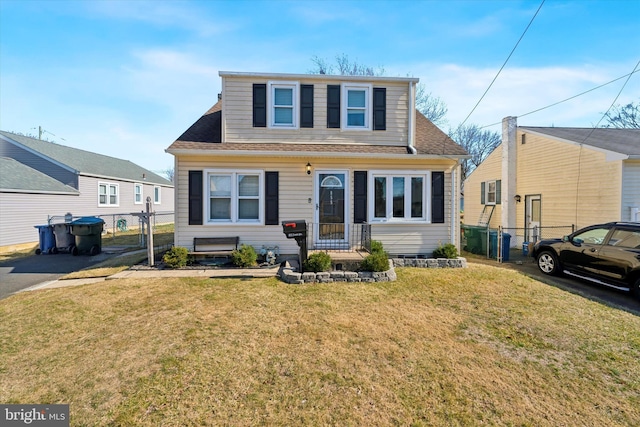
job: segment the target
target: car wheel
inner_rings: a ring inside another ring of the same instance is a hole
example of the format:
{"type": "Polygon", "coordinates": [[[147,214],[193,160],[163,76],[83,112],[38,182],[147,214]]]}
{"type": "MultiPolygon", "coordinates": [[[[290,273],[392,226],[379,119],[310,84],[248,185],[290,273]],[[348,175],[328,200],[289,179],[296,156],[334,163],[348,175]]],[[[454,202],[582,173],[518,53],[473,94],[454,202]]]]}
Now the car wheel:
{"type": "Polygon", "coordinates": [[[558,273],[559,269],[559,265],[557,257],[553,252],[547,251],[543,251],[538,255],[537,260],[537,264],[539,269],[544,273],[550,275],[554,275],[558,273]]]}

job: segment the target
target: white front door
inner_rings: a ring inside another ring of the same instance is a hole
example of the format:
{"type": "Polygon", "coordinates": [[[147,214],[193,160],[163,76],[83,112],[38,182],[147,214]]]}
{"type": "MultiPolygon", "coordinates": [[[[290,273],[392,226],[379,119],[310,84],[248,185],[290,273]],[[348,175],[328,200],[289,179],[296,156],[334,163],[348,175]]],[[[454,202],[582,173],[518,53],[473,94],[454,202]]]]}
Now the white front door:
{"type": "Polygon", "coordinates": [[[348,190],[347,171],[335,171],[328,170],[324,171],[316,171],[316,207],[315,222],[317,225],[314,229],[314,238],[316,247],[329,247],[341,245],[348,243],[348,226],[347,222],[348,214],[349,195],[348,190]]]}
{"type": "Polygon", "coordinates": [[[525,196],[526,204],[526,210],[525,221],[526,233],[525,240],[532,242],[540,238],[540,230],[539,232],[541,215],[541,196],[539,195],[525,196]],[[534,226],[536,231],[534,233],[534,226]]]}

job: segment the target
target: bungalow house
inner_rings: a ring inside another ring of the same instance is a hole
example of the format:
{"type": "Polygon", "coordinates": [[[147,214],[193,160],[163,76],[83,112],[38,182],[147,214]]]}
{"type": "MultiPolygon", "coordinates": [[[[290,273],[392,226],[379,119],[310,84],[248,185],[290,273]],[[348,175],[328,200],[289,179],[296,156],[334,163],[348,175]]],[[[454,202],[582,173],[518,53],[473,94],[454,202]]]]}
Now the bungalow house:
{"type": "Polygon", "coordinates": [[[539,127],[517,126],[516,118],[508,117],[503,120],[503,142],[465,179],[465,209],[464,216],[466,224],[487,223],[492,228],[503,227],[513,235],[514,230],[519,239],[511,239],[512,246],[535,238],[560,237],[571,230],[571,226],[579,228],[593,224],[612,221],[640,221],[640,129],[539,127]]]}
{"type": "Polygon", "coordinates": [[[175,156],[176,195],[175,245],[192,248],[196,237],[239,237],[240,242],[257,248],[278,246],[281,254],[295,254],[298,250],[296,240],[285,238],[281,222],[301,219],[306,222],[309,249],[357,250],[364,239],[380,240],[390,254],[428,255],[441,244],[459,242],[459,206],[460,160],[467,157],[467,152],[415,109],[416,78],[408,78],[220,72],[222,90],[217,103],[165,150],[175,156]]]}
{"type": "Polygon", "coordinates": [[[0,247],[8,247],[38,241],[38,234],[35,225],[47,224],[48,219],[53,216],[62,217],[68,212],[76,216],[89,216],[127,213],[145,210],[145,198],[151,195],[155,211],[170,212],[174,211],[174,190],[171,182],[131,162],[0,130],[0,247]]]}

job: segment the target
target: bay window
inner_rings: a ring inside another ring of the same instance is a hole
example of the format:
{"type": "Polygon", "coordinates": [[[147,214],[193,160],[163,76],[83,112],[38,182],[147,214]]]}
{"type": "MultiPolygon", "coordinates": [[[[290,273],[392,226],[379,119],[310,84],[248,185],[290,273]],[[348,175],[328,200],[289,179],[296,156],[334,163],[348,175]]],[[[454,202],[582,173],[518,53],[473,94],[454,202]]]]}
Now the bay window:
{"type": "Polygon", "coordinates": [[[209,223],[263,223],[262,215],[264,202],[263,185],[263,171],[243,171],[207,170],[207,187],[208,201],[207,218],[209,223]]]}

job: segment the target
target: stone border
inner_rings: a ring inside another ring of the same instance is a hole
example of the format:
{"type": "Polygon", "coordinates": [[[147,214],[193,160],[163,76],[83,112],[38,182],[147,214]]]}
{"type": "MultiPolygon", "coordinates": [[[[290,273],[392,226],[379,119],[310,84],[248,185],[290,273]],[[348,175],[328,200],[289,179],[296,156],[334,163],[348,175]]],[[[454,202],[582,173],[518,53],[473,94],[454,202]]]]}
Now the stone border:
{"type": "Polygon", "coordinates": [[[302,273],[295,271],[296,268],[287,263],[278,270],[278,277],[285,282],[291,284],[349,282],[378,282],[395,281],[397,278],[394,267],[440,268],[467,268],[467,263],[465,258],[460,257],[455,259],[423,259],[395,258],[389,260],[389,270],[382,272],[368,272],[364,271],[360,272],[344,271],[318,272],[319,273],[309,272],[302,273]]]}

